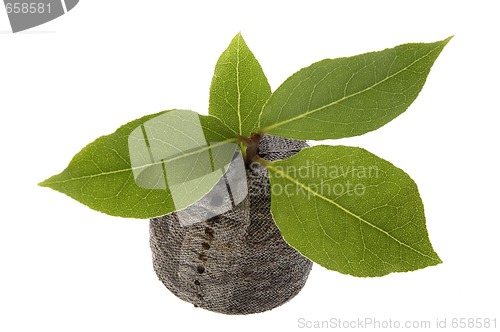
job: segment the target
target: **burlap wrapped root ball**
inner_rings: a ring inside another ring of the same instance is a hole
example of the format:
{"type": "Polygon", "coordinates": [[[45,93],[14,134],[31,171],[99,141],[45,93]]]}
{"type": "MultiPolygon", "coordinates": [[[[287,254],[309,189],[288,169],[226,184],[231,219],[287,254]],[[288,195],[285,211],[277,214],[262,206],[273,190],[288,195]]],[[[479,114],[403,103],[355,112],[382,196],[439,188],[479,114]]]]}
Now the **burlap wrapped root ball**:
{"type": "MultiPolygon", "coordinates": [[[[178,215],[174,213],[150,220],[150,243],[153,255],[153,263],[157,276],[169,290],[181,299],[208,310],[226,314],[248,314],[262,312],[280,306],[298,294],[305,284],[313,263],[287,244],[283,239],[272,218],[270,211],[270,186],[266,169],[262,166],[254,164],[246,170],[248,193],[244,200],[231,210],[206,220],[184,227],[180,224],[178,215]]],[[[263,158],[270,161],[288,158],[307,146],[307,142],[265,135],[258,145],[258,154],[263,158]]],[[[188,209],[184,213],[197,213],[188,209]]]]}

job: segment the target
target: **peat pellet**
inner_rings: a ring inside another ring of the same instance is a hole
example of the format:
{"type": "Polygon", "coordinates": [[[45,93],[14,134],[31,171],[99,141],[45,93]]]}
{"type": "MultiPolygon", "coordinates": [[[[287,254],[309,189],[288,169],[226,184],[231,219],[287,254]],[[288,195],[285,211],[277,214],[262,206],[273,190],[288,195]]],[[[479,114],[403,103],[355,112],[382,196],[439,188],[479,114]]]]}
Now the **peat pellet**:
{"type": "MultiPolygon", "coordinates": [[[[248,196],[231,210],[205,221],[182,227],[175,213],[151,219],[150,224],[150,241],[153,257],[153,265],[158,278],[174,294],[181,299],[201,308],[225,314],[249,314],[261,312],[280,306],[298,294],[305,284],[313,263],[299,253],[284,241],[271,216],[270,209],[270,190],[267,172],[263,166],[253,164],[247,171],[248,196]]],[[[258,154],[263,158],[270,161],[288,158],[307,146],[307,142],[265,135],[259,143],[258,154]]]]}

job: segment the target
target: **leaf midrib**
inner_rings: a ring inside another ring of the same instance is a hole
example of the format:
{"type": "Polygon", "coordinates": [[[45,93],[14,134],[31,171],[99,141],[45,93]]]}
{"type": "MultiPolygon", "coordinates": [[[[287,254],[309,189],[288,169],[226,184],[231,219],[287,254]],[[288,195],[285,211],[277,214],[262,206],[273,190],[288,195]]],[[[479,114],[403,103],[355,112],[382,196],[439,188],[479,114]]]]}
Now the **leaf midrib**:
{"type": "MultiPolygon", "coordinates": [[[[388,76],[382,80],[366,88],[359,91],[343,97],[337,100],[330,103],[314,109],[308,111],[300,114],[296,116],[280,122],[278,122],[272,125],[262,129],[263,132],[268,132],[271,130],[291,122],[298,120],[302,118],[338,104],[344,101],[356,96],[364,93],[373,89],[379,85],[407,70],[416,63],[426,58],[437,49],[443,45],[440,44],[432,49],[427,53],[423,56],[417,59],[402,69],[388,76]]],[[[264,105],[263,109],[266,107],[264,105]]]]}
{"type": "Polygon", "coordinates": [[[240,81],[239,67],[240,63],[240,42],[241,36],[239,33],[237,40],[236,61],[236,74],[237,96],[237,112],[239,127],[239,134],[242,135],[242,129],[241,108],[241,102],[240,81]]]}
{"type": "Polygon", "coordinates": [[[149,167],[163,164],[165,162],[170,162],[199,153],[226,144],[230,143],[234,143],[238,141],[235,137],[231,139],[227,139],[223,141],[218,142],[212,145],[208,145],[200,149],[166,160],[162,160],[155,162],[139,166],[129,167],[122,169],[81,176],[62,180],[57,180],[49,181],[49,179],[41,183],[40,185],[60,184],[73,181],[82,180],[103,176],[122,173],[125,172],[137,170],[149,167]]]}
{"type": "Polygon", "coordinates": [[[324,196],[290,176],[286,173],[272,166],[272,163],[266,163],[266,167],[271,170],[279,174],[293,183],[301,187],[313,195],[331,204],[353,217],[365,224],[382,233],[399,244],[417,253],[422,256],[430,259],[434,261],[440,262],[440,260],[430,256],[407,244],[399,240],[392,235],[386,231],[371,223],[367,220],[356,214],[334,201],[325,196],[324,196]]]}

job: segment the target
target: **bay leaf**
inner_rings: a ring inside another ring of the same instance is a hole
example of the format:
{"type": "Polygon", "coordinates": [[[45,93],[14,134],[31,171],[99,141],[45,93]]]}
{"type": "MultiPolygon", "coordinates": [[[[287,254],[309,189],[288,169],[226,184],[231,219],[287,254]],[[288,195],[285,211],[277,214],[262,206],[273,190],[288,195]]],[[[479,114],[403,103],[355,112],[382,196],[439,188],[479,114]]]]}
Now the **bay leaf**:
{"type": "Polygon", "coordinates": [[[262,111],[262,107],[271,94],[271,89],[266,77],[259,63],[251,51],[246,44],[240,32],[233,39],[229,46],[221,55],[216,65],[210,89],[209,108],[209,114],[218,118],[236,134],[246,137],[250,137],[251,133],[259,131],[259,117],[262,111]]]}
{"type": "Polygon", "coordinates": [[[262,131],[269,134],[298,139],[322,140],[356,136],[372,131],[386,124],[404,112],[418,96],[435,61],[451,37],[444,40],[432,43],[413,43],[401,45],[390,49],[343,58],[322,60],[302,69],[291,76],[273,93],[264,107],[261,118],[262,131]]]}
{"type": "Polygon", "coordinates": [[[321,145],[304,149],[296,155],[285,160],[270,163],[265,162],[270,174],[271,192],[271,210],[273,217],[285,240],[296,249],[311,260],[329,269],[359,277],[370,277],[381,276],[394,272],[412,271],[441,263],[440,259],[433,249],[427,233],[424,209],[416,184],[405,172],[388,162],[361,148],[342,146],[331,146],[321,145]]]}
{"type": "Polygon", "coordinates": [[[100,137],[77,153],[64,171],[40,183],[40,186],[48,187],[61,192],[96,210],[115,216],[134,218],[150,218],[183,209],[200,199],[211,190],[224,174],[239,149],[234,133],[217,119],[210,116],[203,116],[191,111],[183,110],[172,110],[146,116],[126,124],[112,134],[100,137]]]}

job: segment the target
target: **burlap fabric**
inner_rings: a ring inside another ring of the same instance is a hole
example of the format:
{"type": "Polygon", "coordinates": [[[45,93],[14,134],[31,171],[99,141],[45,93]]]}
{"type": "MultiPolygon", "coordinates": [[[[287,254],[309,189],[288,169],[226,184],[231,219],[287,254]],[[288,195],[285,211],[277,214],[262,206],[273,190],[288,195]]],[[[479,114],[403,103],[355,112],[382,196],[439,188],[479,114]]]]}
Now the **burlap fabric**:
{"type": "MultiPolygon", "coordinates": [[[[251,168],[246,170],[249,195],[232,210],[205,221],[196,223],[187,227],[182,227],[175,213],[152,219],[150,223],[150,243],[153,255],[153,264],[157,275],[166,287],[178,297],[199,307],[224,314],[250,314],[269,310],[281,305],[295,296],[305,284],[312,266],[312,262],[300,254],[283,240],[270,214],[270,190],[267,172],[262,166],[253,164],[251,168]]],[[[259,145],[258,154],[266,160],[272,161],[289,157],[307,146],[306,142],[265,135],[259,145]]]]}

